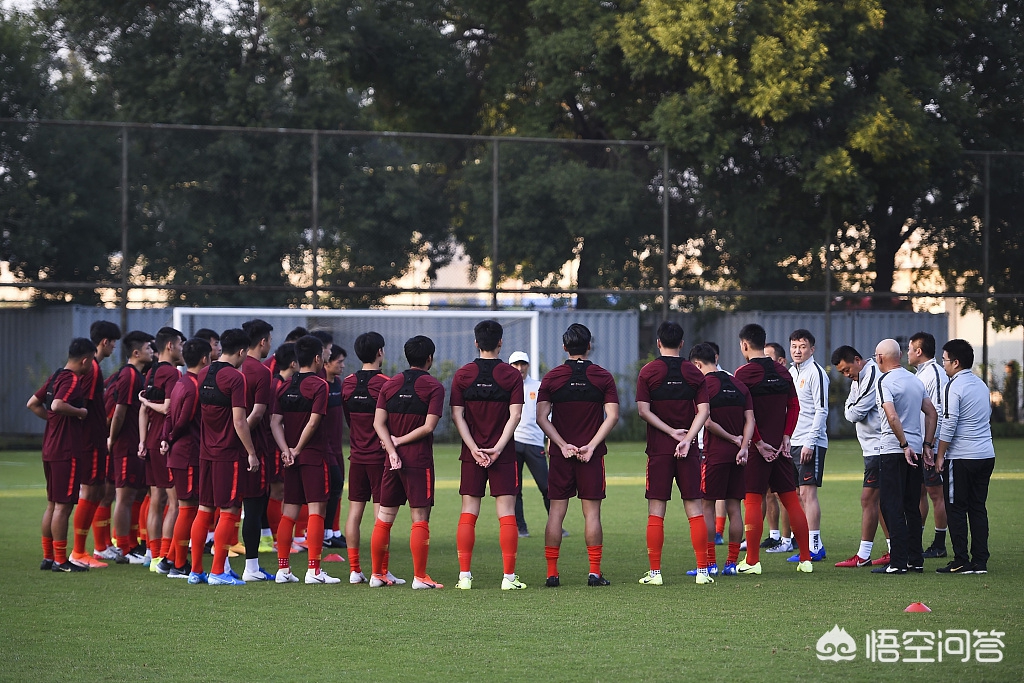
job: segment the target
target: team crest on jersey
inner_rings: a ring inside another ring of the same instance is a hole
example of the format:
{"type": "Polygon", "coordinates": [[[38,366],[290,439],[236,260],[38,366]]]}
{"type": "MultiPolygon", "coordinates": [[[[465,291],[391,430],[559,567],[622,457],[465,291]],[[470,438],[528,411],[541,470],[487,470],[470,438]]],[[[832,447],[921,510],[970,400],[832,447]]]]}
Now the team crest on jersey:
{"type": "Polygon", "coordinates": [[[805,379],[801,379],[800,382],[799,387],[802,389],[804,386],[806,381],[805,379]]]}
{"type": "Polygon", "coordinates": [[[529,397],[532,401],[537,399],[537,393],[536,391],[533,391],[529,392],[529,397]]]}

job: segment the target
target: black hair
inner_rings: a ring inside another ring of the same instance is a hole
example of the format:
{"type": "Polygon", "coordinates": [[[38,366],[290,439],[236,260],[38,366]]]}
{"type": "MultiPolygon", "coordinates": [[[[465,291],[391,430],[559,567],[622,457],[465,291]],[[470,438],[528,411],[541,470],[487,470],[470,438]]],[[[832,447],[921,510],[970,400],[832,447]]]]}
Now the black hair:
{"type": "Polygon", "coordinates": [[[322,356],[324,351],[324,346],[321,339],[311,334],[302,337],[294,343],[296,358],[300,368],[311,367],[314,363],[317,356],[322,356]]]}
{"type": "Polygon", "coordinates": [[[657,331],[657,337],[663,348],[676,349],[681,346],[684,338],[684,331],[681,325],[673,321],[663,321],[660,325],[657,331]]]}
{"type": "Polygon", "coordinates": [[[764,349],[772,348],[778,358],[784,360],[786,357],[786,351],[784,347],[780,344],[776,342],[772,342],[765,344],[764,349]]]}
{"type": "Polygon", "coordinates": [[[76,360],[84,358],[95,353],[97,349],[95,344],[89,339],[81,337],[73,339],[69,345],[68,356],[68,360],[76,360]]]}
{"type": "Polygon", "coordinates": [[[689,361],[698,360],[703,363],[714,366],[716,362],[716,354],[713,347],[708,342],[698,344],[691,348],[689,355],[689,361]]]}
{"type": "Polygon", "coordinates": [[[134,330],[128,333],[123,339],[123,347],[127,355],[131,356],[135,351],[139,350],[144,346],[151,343],[154,339],[153,335],[143,331],[134,330]]]}
{"type": "Polygon", "coordinates": [[[359,335],[356,339],[354,344],[354,348],[356,355],[361,362],[369,364],[375,361],[379,351],[385,347],[385,341],[382,335],[374,331],[370,331],[359,335]]]}
{"type": "Polygon", "coordinates": [[[229,356],[249,347],[249,336],[241,329],[233,328],[224,331],[221,335],[221,345],[223,354],[229,356]]]}
{"type": "Polygon", "coordinates": [[[792,332],[789,338],[789,342],[804,340],[808,342],[811,347],[815,346],[815,337],[809,330],[801,328],[792,332]]]}
{"type": "Polygon", "coordinates": [[[121,339],[122,333],[120,327],[116,324],[112,322],[104,320],[92,322],[90,329],[90,338],[93,343],[97,345],[104,340],[117,340],[121,339]]]}
{"type": "Polygon", "coordinates": [[[263,339],[270,339],[270,334],[274,329],[271,324],[261,319],[252,319],[242,324],[243,331],[248,335],[249,341],[249,349],[259,345],[263,339]]]}
{"type": "Polygon", "coordinates": [[[964,339],[954,339],[949,341],[943,346],[943,350],[950,360],[955,360],[959,361],[961,369],[969,369],[973,368],[974,362],[974,351],[972,345],[964,339]]]}
{"type": "Polygon", "coordinates": [[[332,362],[343,356],[347,357],[347,353],[341,346],[337,345],[333,345],[329,354],[325,359],[326,362],[332,362]]]}
{"type": "Polygon", "coordinates": [[[478,323],[474,329],[475,340],[480,350],[490,352],[496,349],[503,336],[503,328],[496,320],[485,320],[478,323]]]}
{"type": "Polygon", "coordinates": [[[760,324],[751,323],[742,327],[738,335],[740,340],[747,342],[751,347],[763,349],[766,345],[766,331],[760,324]]]}
{"type": "Polygon", "coordinates": [[[317,329],[309,332],[309,336],[315,337],[320,340],[323,346],[326,347],[333,344],[333,334],[327,330],[323,329],[317,329]]]}
{"type": "Polygon", "coordinates": [[[852,346],[846,345],[842,345],[834,350],[831,357],[831,364],[834,366],[838,366],[839,362],[843,361],[851,365],[858,358],[864,359],[852,346]]]}
{"type": "Polygon", "coordinates": [[[213,340],[219,342],[221,339],[219,334],[213,330],[208,328],[201,328],[194,333],[193,337],[204,340],[212,344],[213,340]]]}
{"type": "Polygon", "coordinates": [[[716,342],[710,341],[703,342],[711,347],[714,352],[716,357],[720,355],[720,347],[716,342]]]}
{"type": "Polygon", "coordinates": [[[585,355],[589,349],[592,338],[590,330],[584,325],[577,323],[573,323],[567,329],[562,338],[563,344],[568,355],[585,355]]]}
{"type": "Polygon", "coordinates": [[[917,342],[922,353],[930,359],[935,357],[936,343],[935,337],[931,334],[923,331],[917,333],[910,337],[910,342],[917,342]]]}
{"type": "Polygon", "coordinates": [[[203,359],[212,355],[212,347],[208,340],[197,338],[193,338],[185,342],[182,347],[182,357],[187,368],[192,368],[198,366],[203,359]]]}
{"type": "Polygon", "coordinates": [[[429,358],[433,356],[436,350],[434,343],[430,338],[422,335],[418,335],[408,339],[404,346],[404,352],[410,367],[417,368],[423,368],[426,364],[429,358]]]}
{"type": "Polygon", "coordinates": [[[295,342],[286,342],[277,348],[274,355],[277,371],[279,372],[286,369],[296,361],[295,342]]]}
{"type": "Polygon", "coordinates": [[[289,332],[285,338],[285,342],[293,342],[300,338],[309,334],[306,328],[301,326],[298,326],[289,332]]]}
{"type": "Polygon", "coordinates": [[[155,337],[155,345],[157,353],[163,352],[169,343],[173,343],[176,339],[185,340],[185,335],[178,330],[172,327],[161,327],[158,331],[155,337]]]}

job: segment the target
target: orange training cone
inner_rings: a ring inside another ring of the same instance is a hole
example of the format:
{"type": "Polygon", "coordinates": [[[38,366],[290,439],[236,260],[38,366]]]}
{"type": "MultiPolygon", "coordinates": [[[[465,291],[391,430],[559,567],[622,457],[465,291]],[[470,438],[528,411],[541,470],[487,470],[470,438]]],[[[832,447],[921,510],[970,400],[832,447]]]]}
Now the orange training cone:
{"type": "Polygon", "coordinates": [[[336,553],[333,553],[323,557],[323,561],[328,562],[343,562],[346,560],[342,556],[336,553]]]}
{"type": "Polygon", "coordinates": [[[928,606],[921,602],[913,602],[903,611],[908,612],[915,612],[924,613],[932,611],[928,606]]]}

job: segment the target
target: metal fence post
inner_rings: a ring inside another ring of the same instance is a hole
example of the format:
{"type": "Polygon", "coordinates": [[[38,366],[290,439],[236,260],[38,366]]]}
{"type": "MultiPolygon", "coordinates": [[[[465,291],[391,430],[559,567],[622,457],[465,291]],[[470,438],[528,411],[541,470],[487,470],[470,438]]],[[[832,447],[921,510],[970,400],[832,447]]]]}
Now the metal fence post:
{"type": "Polygon", "coordinates": [[[319,137],[318,131],[314,131],[311,136],[311,227],[312,231],[311,238],[311,265],[312,269],[311,298],[312,308],[317,309],[319,305],[318,294],[318,259],[319,237],[319,213],[318,209],[319,201],[318,167],[319,137]]]}
{"type": "MultiPolygon", "coordinates": [[[[120,316],[120,321],[122,333],[126,334],[128,330],[128,313],[127,309],[128,301],[129,271],[128,254],[128,127],[121,127],[121,267],[120,316]]],[[[122,344],[122,354],[126,352],[126,347],[122,344]]]]}
{"type": "Polygon", "coordinates": [[[982,356],[982,379],[988,384],[990,374],[989,363],[989,357],[988,330],[990,322],[989,274],[990,230],[990,166],[991,154],[985,153],[984,158],[984,188],[983,217],[983,254],[982,283],[984,295],[982,302],[983,309],[982,356]]]}
{"type": "Polygon", "coordinates": [[[498,243],[499,237],[499,185],[498,181],[499,167],[499,141],[494,139],[492,155],[492,234],[491,257],[491,310],[498,310],[498,265],[499,247],[498,243]]]}
{"type": "Polygon", "coordinates": [[[667,144],[663,148],[663,166],[662,170],[663,176],[662,205],[662,233],[663,245],[662,268],[662,285],[663,293],[662,316],[663,320],[668,320],[670,306],[669,302],[670,294],[669,269],[669,255],[671,248],[669,240],[669,202],[670,198],[669,185],[669,154],[667,144]]]}

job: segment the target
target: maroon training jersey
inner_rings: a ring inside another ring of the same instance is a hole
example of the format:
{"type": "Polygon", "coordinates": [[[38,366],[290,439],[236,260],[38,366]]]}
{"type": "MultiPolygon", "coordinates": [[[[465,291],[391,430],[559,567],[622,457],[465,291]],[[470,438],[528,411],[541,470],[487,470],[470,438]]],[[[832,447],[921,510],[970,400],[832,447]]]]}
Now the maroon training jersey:
{"type": "MultiPolygon", "coordinates": [[[[654,414],[674,429],[688,429],[695,418],[697,404],[709,402],[704,375],[689,361],[678,357],[662,356],[646,364],[640,371],[637,382],[636,401],[649,403],[654,414]],[[677,364],[679,372],[677,377],[674,372],[670,378],[670,366],[677,364]]],[[[678,442],[671,436],[648,424],[646,453],[650,456],[673,455],[678,442]]]]}
{"type": "MultiPolygon", "coordinates": [[[[146,398],[155,403],[160,403],[170,396],[175,386],[182,375],[174,365],[165,362],[161,362],[154,365],[146,379],[146,390],[149,391],[152,384],[152,394],[146,398]]],[[[148,418],[146,441],[146,447],[152,451],[159,449],[163,431],[163,427],[166,416],[146,407],[148,418]]]]}
{"type": "MultiPolygon", "coordinates": [[[[278,388],[273,407],[274,413],[282,415],[286,443],[292,448],[296,446],[312,414],[326,416],[329,389],[326,380],[313,373],[298,373],[278,388]],[[289,403],[286,399],[293,384],[297,378],[299,394],[306,403],[301,410],[288,410],[289,403]]],[[[308,442],[300,453],[296,463],[300,465],[322,465],[328,457],[327,434],[323,418],[308,442]]]]}
{"type": "MultiPolygon", "coordinates": [[[[746,385],[738,379],[730,378],[723,372],[712,372],[705,377],[711,412],[709,418],[731,435],[742,436],[745,421],[745,410],[753,410],[752,400],[746,385]]],[[[705,430],[704,441],[704,453],[707,463],[734,463],[740,447],[705,430]]]]}
{"type": "MultiPolygon", "coordinates": [[[[77,417],[68,416],[48,409],[42,449],[42,461],[47,462],[67,461],[77,457],[83,452],[83,439],[84,433],[83,420],[77,417]]],[[[45,404],[48,387],[52,384],[52,395],[54,400],[58,399],[78,408],[85,407],[85,398],[82,379],[66,368],[62,368],[54,373],[35,394],[35,397],[45,404]]]]}
{"type": "Polygon", "coordinates": [[[82,378],[85,403],[88,413],[83,425],[84,433],[88,448],[96,450],[102,457],[108,453],[107,438],[109,433],[107,421],[107,413],[105,405],[104,378],[99,362],[94,358],[90,372],[82,378]]]}
{"type": "MultiPolygon", "coordinates": [[[[442,384],[428,373],[418,370],[408,370],[395,376],[384,384],[378,397],[377,409],[388,410],[388,430],[394,436],[403,436],[426,424],[426,415],[442,416],[445,390],[442,384]],[[399,397],[401,389],[405,386],[407,373],[417,374],[413,387],[416,402],[426,405],[424,413],[400,412],[388,408],[388,402],[399,397]]],[[[433,465],[433,432],[424,438],[412,443],[402,445],[397,448],[398,455],[405,467],[430,469],[433,465]]]]}
{"type": "MultiPolygon", "coordinates": [[[[509,419],[511,405],[524,405],[523,379],[520,372],[500,359],[481,359],[466,364],[455,373],[451,387],[450,406],[464,406],[464,414],[473,439],[480,448],[489,448],[497,443],[509,419]]],[[[516,459],[514,439],[510,440],[494,462],[510,462],[516,459]]],[[[463,442],[459,460],[475,463],[467,445],[463,442]]]]}
{"type": "Polygon", "coordinates": [[[345,419],[342,398],[342,381],[341,377],[335,377],[333,381],[328,382],[328,395],[327,410],[324,422],[325,439],[330,463],[334,465],[343,466],[343,434],[345,419]]]}
{"type": "Polygon", "coordinates": [[[270,432],[270,420],[273,391],[272,373],[269,368],[253,356],[246,356],[240,369],[246,380],[246,409],[247,415],[251,414],[255,404],[263,404],[267,407],[263,417],[255,429],[251,430],[251,436],[256,453],[265,456],[271,454],[273,449],[272,436],[270,432]]]}
{"type": "MultiPolygon", "coordinates": [[[[580,447],[587,445],[597,432],[604,419],[604,403],[618,403],[617,391],[613,376],[604,368],[585,360],[567,360],[564,364],[554,368],[543,377],[538,394],[538,402],[551,402],[551,423],[567,443],[580,447]],[[560,391],[567,388],[573,373],[573,366],[585,362],[585,373],[593,392],[593,400],[576,400],[560,401],[560,391]]],[[[603,456],[608,451],[603,440],[594,450],[593,457],[603,456]]],[[[551,458],[563,457],[559,447],[551,443],[551,458]]]]}
{"type": "Polygon", "coordinates": [[[230,405],[200,404],[201,427],[200,460],[231,462],[248,457],[245,448],[234,428],[233,413],[234,408],[246,409],[246,382],[243,374],[226,362],[216,361],[199,372],[198,380],[201,387],[212,369],[217,368],[214,384],[230,405]]]}
{"type": "Polygon", "coordinates": [[[115,397],[115,406],[126,406],[124,420],[116,440],[112,443],[112,450],[118,457],[137,456],[139,440],[139,412],[140,406],[138,395],[145,385],[145,376],[129,363],[117,375],[110,393],[115,397]]]}
{"type": "Polygon", "coordinates": [[[751,393],[756,427],[762,439],[772,447],[777,448],[781,445],[787,419],[787,412],[790,401],[797,398],[796,390],[789,372],[769,358],[756,358],[737,369],[734,377],[747,386],[751,393]],[[765,363],[773,364],[775,373],[785,385],[776,393],[761,394],[759,387],[763,386],[762,381],[765,377],[765,363]]]}
{"type": "Polygon", "coordinates": [[[349,426],[350,453],[349,458],[350,462],[359,464],[376,465],[384,464],[387,458],[387,452],[383,447],[373,425],[378,397],[382,388],[390,378],[378,370],[360,370],[344,378],[342,385],[342,399],[345,418],[349,426]],[[366,388],[365,395],[356,395],[360,378],[365,379],[366,388]]]}
{"type": "Polygon", "coordinates": [[[198,394],[199,382],[196,374],[188,372],[179,379],[171,392],[169,411],[164,423],[163,440],[167,441],[170,447],[167,458],[168,468],[185,469],[190,466],[199,467],[199,446],[201,438],[199,400],[198,394]]]}

